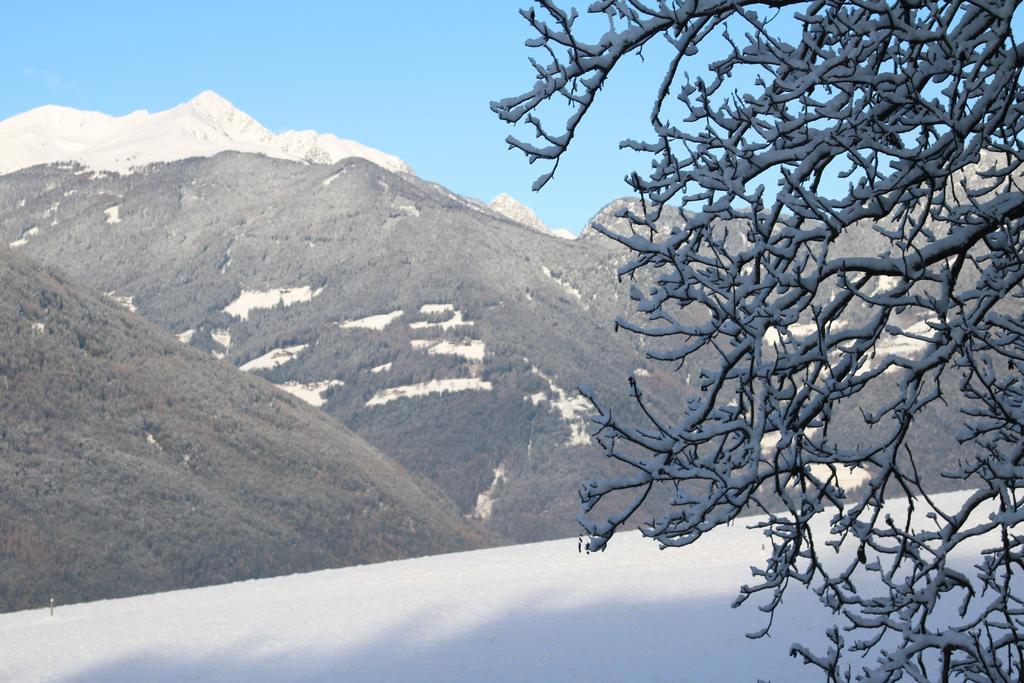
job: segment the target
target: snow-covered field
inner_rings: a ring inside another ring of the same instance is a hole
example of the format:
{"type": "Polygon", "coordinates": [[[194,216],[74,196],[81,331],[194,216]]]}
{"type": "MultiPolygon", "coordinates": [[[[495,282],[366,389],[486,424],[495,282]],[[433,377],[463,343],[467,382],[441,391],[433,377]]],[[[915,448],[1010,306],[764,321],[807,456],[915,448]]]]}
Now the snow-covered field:
{"type": "MultiPolygon", "coordinates": [[[[738,586],[749,579],[749,566],[762,558],[761,536],[738,525],[717,532],[692,549],[658,551],[655,544],[632,533],[616,537],[605,554],[580,555],[573,539],[408,560],[79,605],[58,605],[53,616],[45,609],[0,615],[0,680],[205,681],[652,681],[693,682],[770,680],[777,682],[817,681],[822,678],[787,655],[794,640],[821,647],[829,613],[808,594],[791,591],[776,618],[771,638],[749,641],[743,634],[765,624],[753,603],[735,610],[729,607],[738,586]]],[[[964,494],[946,494],[935,499],[953,507],[964,494]]]]}
{"type": "Polygon", "coordinates": [[[729,609],[737,587],[749,578],[748,565],[761,555],[758,535],[733,527],[692,550],[659,552],[654,543],[630,534],[617,539],[607,552],[590,556],[578,554],[575,539],[424,558],[56,608],[53,616],[45,609],[0,615],[0,680],[206,681],[303,680],[346,681],[754,681],[760,676],[776,681],[813,680],[813,674],[786,655],[795,638],[817,641],[826,615],[811,598],[794,596],[786,603],[773,638],[752,642],[742,635],[764,621],[754,608],[729,609]]]}

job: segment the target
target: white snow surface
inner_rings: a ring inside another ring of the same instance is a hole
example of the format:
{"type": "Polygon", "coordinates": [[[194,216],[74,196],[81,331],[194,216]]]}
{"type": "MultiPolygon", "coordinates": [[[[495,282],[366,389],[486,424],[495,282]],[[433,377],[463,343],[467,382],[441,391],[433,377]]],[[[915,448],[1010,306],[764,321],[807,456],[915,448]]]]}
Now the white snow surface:
{"type": "Polygon", "coordinates": [[[576,240],[578,237],[578,235],[564,228],[556,228],[550,230],[550,234],[561,239],[568,240],[576,240]]]}
{"type": "MultiPolygon", "coordinates": [[[[834,617],[811,595],[793,586],[776,616],[770,638],[749,641],[744,634],[766,624],[755,598],[736,610],[729,607],[740,585],[751,580],[749,567],[764,560],[763,535],[745,528],[742,520],[732,527],[718,529],[691,548],[664,550],[635,532],[618,534],[605,553],[579,554],[576,538],[377,564],[75,605],[58,604],[53,616],[44,608],[0,615],[0,681],[303,681],[499,683],[594,681],[696,682],[709,683],[766,679],[798,683],[822,680],[820,675],[787,655],[792,642],[824,651],[823,631],[834,617]]],[[[937,495],[939,504],[955,510],[965,493],[937,495]]],[[[964,543],[971,554],[988,542],[984,539],[964,543]]]]}
{"type": "Polygon", "coordinates": [[[120,212],[120,205],[115,205],[104,210],[105,222],[110,225],[121,223],[120,212]]]}
{"type": "Polygon", "coordinates": [[[304,384],[292,381],[275,385],[279,388],[306,402],[315,407],[321,407],[327,402],[323,395],[328,390],[333,387],[342,386],[344,382],[337,380],[328,380],[317,382],[304,384]]]}
{"type": "Polygon", "coordinates": [[[247,320],[251,310],[272,308],[280,304],[286,307],[299,302],[307,302],[321,293],[322,289],[313,290],[308,286],[266,290],[247,290],[243,289],[238,297],[222,310],[234,317],[247,320]]]}
{"type": "Polygon", "coordinates": [[[453,304],[448,304],[442,303],[440,304],[425,304],[420,307],[419,311],[423,314],[441,314],[447,312],[452,312],[455,310],[453,304]]]}
{"type": "Polygon", "coordinates": [[[302,344],[293,346],[274,349],[240,366],[241,371],[251,371],[265,369],[271,369],[284,364],[292,360],[310,345],[308,344],[302,344]]]}
{"type": "Polygon", "coordinates": [[[473,513],[469,516],[476,519],[487,520],[491,518],[498,488],[502,482],[506,480],[507,472],[504,464],[500,464],[494,470],[494,475],[491,483],[488,489],[478,494],[473,513]]]}
{"type": "Polygon", "coordinates": [[[410,167],[397,157],[352,141],[310,131],[289,131],[276,135],[216,93],[207,90],[189,101],[165,111],[153,113],[142,110],[118,117],[49,104],[0,121],[0,175],[39,164],[74,161],[91,169],[127,173],[145,165],[194,157],[207,157],[230,150],[310,163],[332,164],[346,157],[362,157],[389,170],[411,173],[410,167]]]}
{"type": "Polygon", "coordinates": [[[136,312],[137,308],[134,302],[134,297],[132,296],[119,295],[113,289],[104,293],[104,296],[126,309],[132,312],[136,312]]]}
{"type": "Polygon", "coordinates": [[[394,155],[388,154],[351,140],[342,139],[330,134],[321,134],[311,130],[304,131],[287,131],[275,137],[276,146],[285,153],[304,160],[310,163],[333,164],[345,158],[356,157],[366,159],[390,171],[412,173],[412,169],[403,161],[394,155]]]}
{"type": "MultiPolygon", "coordinates": [[[[863,467],[851,469],[844,466],[837,466],[835,473],[837,482],[839,486],[848,491],[852,490],[865,483],[871,478],[872,473],[863,467]]],[[[832,470],[826,465],[818,463],[810,465],[810,470],[814,476],[822,480],[827,480],[832,474],[832,470]]]]}
{"type": "Polygon", "coordinates": [[[434,355],[453,355],[462,357],[468,361],[475,362],[483,362],[485,354],[485,343],[480,340],[465,340],[461,342],[442,341],[433,345],[428,348],[428,353],[434,355]]]}
{"type": "Polygon", "coordinates": [[[37,226],[33,226],[22,233],[20,238],[10,243],[9,246],[12,249],[19,248],[27,244],[28,238],[39,233],[39,229],[37,226]]]}
{"type": "Polygon", "coordinates": [[[441,394],[472,390],[479,390],[490,391],[493,387],[492,383],[475,377],[467,378],[439,379],[417,384],[392,387],[378,392],[367,402],[366,406],[383,405],[391,401],[406,397],[419,397],[434,394],[441,394]]]}
{"type": "Polygon", "coordinates": [[[397,310],[389,313],[373,315],[359,319],[342,321],[338,323],[341,328],[346,329],[366,329],[378,331],[382,331],[392,322],[403,315],[403,310],[397,310]]]}

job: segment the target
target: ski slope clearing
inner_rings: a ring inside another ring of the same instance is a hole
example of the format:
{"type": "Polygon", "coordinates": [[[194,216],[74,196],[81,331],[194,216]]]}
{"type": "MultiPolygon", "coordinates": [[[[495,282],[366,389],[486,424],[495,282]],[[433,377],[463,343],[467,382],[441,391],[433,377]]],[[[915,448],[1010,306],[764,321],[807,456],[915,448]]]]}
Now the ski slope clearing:
{"type": "MultiPolygon", "coordinates": [[[[770,639],[750,640],[743,635],[764,625],[765,616],[750,603],[736,610],[729,607],[739,586],[750,579],[749,567],[764,556],[759,534],[737,525],[717,532],[692,549],[659,551],[654,543],[633,532],[617,537],[605,554],[579,555],[576,538],[393,562],[78,605],[58,605],[53,616],[45,609],[0,615],[0,679],[24,681],[82,680],[309,681],[695,681],[817,681],[821,676],[787,655],[794,640],[819,648],[831,616],[810,594],[791,591],[777,615],[770,639]]],[[[952,508],[965,497],[961,492],[935,497],[952,508]]]]}

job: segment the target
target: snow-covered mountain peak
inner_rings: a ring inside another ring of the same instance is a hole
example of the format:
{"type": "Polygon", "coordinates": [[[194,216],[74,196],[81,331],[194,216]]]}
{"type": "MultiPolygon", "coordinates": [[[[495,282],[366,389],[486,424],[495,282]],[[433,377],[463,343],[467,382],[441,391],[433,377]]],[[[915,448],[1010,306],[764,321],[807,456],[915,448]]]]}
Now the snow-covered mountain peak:
{"type": "Polygon", "coordinates": [[[551,229],[541,220],[531,208],[505,193],[501,193],[490,202],[489,207],[494,211],[516,222],[538,231],[565,239],[575,239],[575,235],[563,229],[551,229]]]}
{"type": "Polygon", "coordinates": [[[214,91],[209,89],[201,92],[187,102],[199,110],[208,111],[219,111],[224,112],[237,111],[232,103],[214,91]]]}
{"type": "Polygon", "coordinates": [[[216,92],[205,90],[184,104],[154,114],[142,109],[120,117],[55,105],[46,105],[0,121],[0,174],[35,165],[73,160],[93,169],[126,173],[145,165],[199,156],[204,157],[227,151],[263,154],[272,157],[312,163],[333,163],[350,156],[365,158],[389,170],[411,173],[411,169],[399,158],[353,141],[311,131],[289,131],[276,135],[216,92]]]}
{"type": "Polygon", "coordinates": [[[543,223],[532,209],[505,193],[501,193],[490,202],[490,208],[512,220],[542,232],[549,232],[547,225],[543,223]]]}
{"type": "Polygon", "coordinates": [[[207,122],[222,132],[230,139],[271,146],[275,146],[275,135],[256,121],[252,117],[235,107],[232,103],[213,91],[206,90],[190,100],[184,105],[180,105],[181,108],[187,108],[197,113],[207,122]]]}

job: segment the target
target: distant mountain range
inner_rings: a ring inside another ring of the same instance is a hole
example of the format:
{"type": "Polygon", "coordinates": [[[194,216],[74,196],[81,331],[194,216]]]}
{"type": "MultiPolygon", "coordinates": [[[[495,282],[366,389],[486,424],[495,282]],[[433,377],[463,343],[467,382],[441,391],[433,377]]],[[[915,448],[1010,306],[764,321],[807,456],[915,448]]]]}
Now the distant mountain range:
{"type": "MultiPolygon", "coordinates": [[[[490,532],[516,541],[532,541],[575,533],[578,484],[613,467],[590,442],[589,406],[574,390],[584,381],[599,391],[617,412],[636,414],[626,383],[632,377],[651,402],[648,408],[674,414],[697,386],[698,362],[681,367],[649,359],[658,341],[616,332],[615,317],[632,314],[628,288],[644,282],[616,282],[615,271],[629,254],[588,228],[577,240],[558,239],[531,211],[506,195],[487,205],[360,154],[329,164],[244,149],[137,167],[128,175],[70,162],[30,167],[0,176],[0,242],[48,266],[58,266],[79,282],[164,327],[183,343],[265,379],[340,421],[411,472],[428,478],[454,502],[462,516],[481,520],[490,532]]],[[[918,418],[922,448],[932,459],[921,470],[934,477],[955,443],[940,414],[918,418]]],[[[601,209],[594,220],[628,232],[629,226],[617,213],[636,204],[622,198],[601,209]]],[[[236,138],[261,139],[262,133],[236,115],[225,115],[236,138]]],[[[835,425],[836,438],[860,438],[855,426],[835,425]]],[[[123,149],[145,148],[145,141],[125,137],[123,149]]],[[[885,397],[865,394],[867,402],[885,397]]]]}
{"type": "Polygon", "coordinates": [[[399,158],[353,141],[311,131],[289,131],[276,135],[213,91],[204,91],[190,101],[161,112],[137,111],[120,117],[56,106],[44,106],[0,121],[0,174],[40,164],[75,161],[92,170],[126,172],[157,162],[173,161],[191,157],[209,157],[225,150],[261,154],[271,157],[317,164],[331,164],[348,157],[364,158],[392,171],[411,173],[409,166],[399,158]]]}
{"type": "Polygon", "coordinates": [[[646,380],[683,390],[686,376],[644,361],[641,340],[614,331],[614,317],[625,306],[626,288],[615,281],[616,254],[607,240],[569,241],[526,226],[414,175],[391,172],[364,159],[350,158],[329,166],[310,165],[250,154],[224,153],[217,156],[157,164],[130,175],[95,172],[73,165],[40,166],[0,176],[0,243],[52,266],[156,322],[184,342],[259,375],[328,412],[415,473],[430,477],[468,516],[482,518],[493,531],[515,540],[535,540],[575,532],[576,487],[597,462],[587,442],[589,405],[574,391],[584,381],[623,396],[627,377],[640,369],[646,380]]]}

